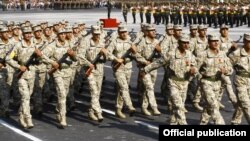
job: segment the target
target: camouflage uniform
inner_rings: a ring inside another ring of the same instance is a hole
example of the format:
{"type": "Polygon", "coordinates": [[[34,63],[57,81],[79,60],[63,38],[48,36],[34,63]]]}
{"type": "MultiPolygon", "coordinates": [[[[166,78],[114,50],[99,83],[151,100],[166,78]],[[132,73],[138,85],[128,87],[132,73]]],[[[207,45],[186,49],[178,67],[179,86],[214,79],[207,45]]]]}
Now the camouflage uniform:
{"type": "MultiPolygon", "coordinates": [[[[3,41],[0,37],[0,51],[1,65],[3,65],[0,69],[0,90],[1,88],[0,97],[0,117],[3,116],[9,116],[5,114],[8,114],[9,110],[9,101],[10,93],[9,89],[11,85],[9,85],[8,80],[7,82],[8,74],[8,68],[10,68],[12,67],[7,64],[5,64],[5,59],[6,55],[10,54],[10,52],[13,48],[14,46],[13,41],[12,43],[9,39],[7,43],[3,42],[3,41]]],[[[8,30],[7,28],[3,28],[0,30],[0,34],[4,34],[4,32],[8,32],[8,30]]]]}
{"type": "MultiPolygon", "coordinates": [[[[35,71],[36,69],[34,65],[32,64],[31,64],[19,79],[18,82],[19,91],[21,96],[21,104],[19,110],[19,119],[20,123],[24,128],[29,127],[27,128],[31,128],[34,126],[32,122],[32,117],[30,111],[30,98],[33,92],[35,77],[35,71]]],[[[16,55],[17,61],[13,60],[14,59],[10,56],[12,55],[7,56],[6,61],[13,67],[17,69],[21,68],[20,67],[20,66],[24,66],[30,58],[31,56],[34,52],[35,48],[34,49],[35,45],[31,40],[29,46],[25,40],[22,40],[21,42],[17,44],[13,51],[16,55]]],[[[29,33],[33,32],[32,31],[30,27],[26,27],[24,28],[23,29],[23,34],[29,33]]]]}
{"type": "MultiPolygon", "coordinates": [[[[185,114],[185,99],[183,99],[187,93],[188,83],[191,76],[191,74],[189,73],[191,66],[195,68],[196,72],[197,71],[196,66],[195,56],[188,50],[184,51],[184,55],[180,53],[180,51],[179,46],[177,49],[167,53],[164,57],[154,62],[146,67],[145,68],[145,72],[147,73],[153,69],[158,68],[163,65],[167,65],[165,66],[169,68],[170,77],[166,80],[168,80],[168,86],[170,90],[170,96],[169,98],[171,101],[173,108],[170,112],[170,124],[181,124],[179,125],[187,124],[185,114]]],[[[189,39],[187,35],[183,35],[180,40],[180,41],[189,42],[189,39]]]]}
{"type": "MultiPolygon", "coordinates": [[[[72,71],[71,66],[77,59],[75,58],[79,58],[77,56],[73,57],[71,57],[67,55],[66,59],[61,63],[60,68],[56,70],[53,74],[53,76],[56,87],[58,99],[57,109],[58,111],[57,118],[61,126],[67,126],[66,119],[66,98],[69,92],[69,89],[71,82],[72,71]]],[[[55,63],[55,62],[60,60],[64,55],[66,55],[68,50],[71,49],[69,42],[65,41],[64,40],[63,45],[57,38],[55,41],[48,46],[43,50],[44,55],[42,56],[44,61],[45,62],[49,64],[55,63]]],[[[58,36],[66,32],[64,29],[60,29],[58,33],[58,36]]]]}
{"type": "MultiPolygon", "coordinates": [[[[157,115],[161,113],[157,110],[157,105],[154,92],[154,85],[156,80],[157,74],[157,70],[154,70],[147,74],[142,80],[144,87],[145,90],[144,91],[142,97],[142,110],[145,114],[146,112],[149,104],[153,111],[153,113],[157,115]]],[[[155,58],[151,56],[155,49],[155,46],[160,43],[159,42],[156,38],[152,41],[146,36],[139,44],[137,47],[138,51],[139,54],[143,57],[150,62],[154,60],[155,58]],[[150,60],[147,59],[152,59],[150,60]]],[[[147,31],[149,31],[150,25],[147,27],[147,31]]],[[[143,64],[138,67],[143,68],[143,64]]],[[[154,30],[156,29],[152,28],[150,29],[154,30]]]]}
{"type": "MultiPolygon", "coordinates": [[[[201,82],[201,88],[204,93],[204,97],[206,102],[205,108],[201,116],[201,120],[200,124],[203,125],[207,124],[211,116],[216,125],[217,124],[225,124],[224,120],[219,110],[219,105],[218,96],[220,92],[221,84],[220,76],[221,77],[220,69],[223,68],[226,70],[226,75],[230,75],[232,72],[232,67],[230,62],[225,53],[217,49],[218,53],[216,54],[212,53],[212,51],[210,48],[200,53],[197,57],[197,63],[199,67],[200,73],[202,75],[201,82]]],[[[215,41],[219,41],[218,37],[211,35],[210,39],[208,40],[215,41]]]]}
{"type": "MultiPolygon", "coordinates": [[[[242,110],[236,110],[234,114],[237,120],[234,121],[233,124],[239,124],[241,123],[241,119],[243,115],[242,112],[243,111],[245,117],[249,125],[250,123],[250,99],[249,88],[250,78],[249,65],[250,67],[249,60],[249,55],[246,51],[244,47],[239,49],[238,49],[229,55],[229,57],[234,67],[236,72],[236,76],[235,81],[237,95],[239,104],[242,110]]],[[[245,34],[244,37],[246,41],[247,39],[248,45],[250,40],[250,36],[249,34],[245,34]]]]}

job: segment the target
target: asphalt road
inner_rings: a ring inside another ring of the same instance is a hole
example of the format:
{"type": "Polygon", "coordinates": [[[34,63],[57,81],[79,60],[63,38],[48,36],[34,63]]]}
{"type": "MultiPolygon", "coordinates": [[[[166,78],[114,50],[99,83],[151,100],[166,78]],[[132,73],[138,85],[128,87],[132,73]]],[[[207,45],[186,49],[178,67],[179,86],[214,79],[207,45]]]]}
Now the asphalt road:
{"type": "MultiPolygon", "coordinates": [[[[140,111],[140,107],[137,101],[137,96],[136,87],[138,70],[135,64],[133,66],[133,71],[130,84],[131,88],[130,91],[133,102],[138,111],[133,118],[127,115],[127,119],[121,120],[114,116],[115,106],[115,93],[113,72],[110,66],[110,62],[107,62],[105,68],[105,73],[106,79],[103,84],[101,103],[103,110],[104,121],[101,123],[93,122],[88,119],[87,112],[89,105],[90,97],[86,81],[83,85],[83,90],[81,94],[77,95],[77,108],[75,111],[67,113],[67,117],[68,127],[64,130],[58,129],[55,117],[55,101],[44,105],[44,115],[40,118],[33,116],[35,127],[27,132],[22,130],[17,123],[18,119],[17,110],[12,108],[10,119],[0,119],[0,140],[12,141],[17,140],[23,141],[30,140],[36,140],[51,141],[58,140],[62,141],[73,140],[85,140],[89,141],[104,140],[127,141],[145,141],[158,140],[158,124],[167,124],[167,121],[169,114],[166,109],[166,103],[160,93],[160,87],[164,72],[163,69],[159,69],[157,80],[155,87],[155,92],[159,109],[163,114],[160,116],[152,116],[148,117],[141,114],[140,111]]],[[[107,14],[105,9],[96,9],[92,10],[46,11],[35,10],[22,13],[13,11],[5,12],[0,13],[0,20],[9,20],[20,21],[29,20],[33,22],[45,21],[54,22],[65,19],[73,23],[79,21],[84,21],[89,26],[96,23],[98,19],[105,18],[107,14]]],[[[189,101],[187,101],[186,106],[188,112],[186,115],[188,124],[199,125],[200,114],[194,110],[189,101]]],[[[233,113],[233,108],[226,95],[224,95],[222,102],[226,107],[224,110],[221,110],[223,116],[227,124],[229,124],[233,113]]],[[[244,26],[242,27],[230,29],[230,36],[236,41],[243,33],[250,32],[250,28],[244,26]]],[[[127,24],[130,29],[134,28],[136,32],[139,30],[140,24],[132,24],[132,16],[130,12],[128,18],[129,23],[127,24]]],[[[117,10],[113,10],[111,16],[118,19],[120,21],[124,21],[121,12],[117,10]]],[[[164,33],[164,25],[160,25],[156,27],[159,33],[164,33]]],[[[218,29],[209,28],[207,33],[218,33],[218,29]]],[[[183,32],[188,33],[188,29],[184,28],[183,32]]],[[[246,124],[244,117],[242,124],[246,124]]],[[[137,15],[137,21],[139,21],[139,15],[137,15]]],[[[124,113],[128,113],[126,108],[124,113]]]]}

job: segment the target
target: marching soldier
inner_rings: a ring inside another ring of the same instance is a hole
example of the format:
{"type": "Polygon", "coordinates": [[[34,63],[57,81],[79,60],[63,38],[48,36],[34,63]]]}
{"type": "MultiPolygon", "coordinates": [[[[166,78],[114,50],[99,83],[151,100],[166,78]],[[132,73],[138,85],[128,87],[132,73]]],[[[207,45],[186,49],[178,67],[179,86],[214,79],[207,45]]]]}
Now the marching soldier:
{"type": "Polygon", "coordinates": [[[179,40],[178,43],[178,47],[174,50],[167,53],[164,57],[159,60],[155,61],[149,65],[144,68],[146,73],[150,72],[154,69],[158,68],[163,65],[166,65],[169,69],[170,74],[171,72],[170,78],[168,78],[168,86],[170,89],[170,98],[172,105],[172,109],[170,112],[170,125],[186,125],[187,123],[185,113],[185,100],[183,100],[184,95],[188,94],[187,93],[188,85],[190,77],[192,77],[197,71],[195,57],[192,53],[192,52],[188,50],[189,42],[189,37],[186,35],[182,35],[179,40]]]}
{"type": "Polygon", "coordinates": [[[124,18],[125,23],[127,23],[127,20],[128,8],[126,4],[124,4],[122,9],[122,13],[124,18]]]}
{"type": "Polygon", "coordinates": [[[9,39],[8,31],[9,33],[9,31],[7,27],[2,27],[0,30],[0,86],[1,90],[0,95],[0,117],[9,117],[9,106],[10,90],[11,84],[10,86],[7,82],[8,74],[8,67],[6,62],[6,58],[14,48],[14,44],[9,39]]]}
{"type": "Polygon", "coordinates": [[[152,8],[149,4],[146,9],[145,18],[146,16],[146,23],[151,24],[151,18],[152,12],[152,8]]]}
{"type": "Polygon", "coordinates": [[[17,44],[12,53],[16,54],[17,61],[13,60],[13,59],[11,55],[7,56],[7,57],[6,61],[13,67],[17,69],[19,69],[19,73],[23,75],[19,75],[18,84],[19,90],[21,97],[21,104],[19,110],[19,121],[22,127],[25,128],[33,128],[34,126],[32,120],[32,116],[30,112],[30,98],[33,92],[35,77],[35,69],[36,71],[34,64],[31,63],[28,67],[27,64],[31,58],[34,53],[37,57],[41,57],[42,56],[41,52],[37,49],[35,49],[35,45],[32,41],[32,31],[31,27],[25,27],[22,29],[23,39],[21,42],[17,44]]]}
{"type": "Polygon", "coordinates": [[[92,38],[86,43],[87,47],[83,50],[85,50],[85,55],[86,59],[84,64],[86,64],[92,70],[88,75],[87,77],[89,85],[91,98],[91,105],[89,109],[89,118],[92,120],[101,122],[103,119],[102,112],[100,104],[100,99],[99,101],[101,91],[103,78],[104,72],[104,67],[105,59],[107,55],[107,51],[106,51],[104,42],[100,38],[101,31],[99,26],[92,26],[92,38]],[[101,54],[103,55],[105,55],[98,58],[96,57],[101,54]],[[93,62],[96,58],[97,58],[97,61],[98,62],[93,62]]]}
{"type": "Polygon", "coordinates": [[[136,16],[137,8],[135,6],[131,7],[131,8],[133,20],[134,25],[136,22],[136,16]]]}
{"type": "MultiPolygon", "coordinates": [[[[229,57],[235,69],[236,73],[235,83],[237,92],[238,100],[240,106],[249,125],[250,123],[250,105],[249,88],[248,90],[250,79],[250,73],[249,71],[250,65],[248,60],[250,59],[250,34],[244,34],[244,44],[242,48],[239,48],[235,51],[230,54],[229,57]]],[[[241,111],[237,111],[237,109],[234,114],[237,115],[238,121],[239,122],[233,123],[232,121],[232,124],[239,124],[241,123],[241,119],[243,115],[241,111]]]]}
{"type": "MultiPolygon", "coordinates": [[[[146,115],[151,115],[151,114],[148,110],[148,108],[149,104],[152,110],[154,115],[158,115],[162,114],[158,111],[157,105],[154,92],[154,86],[156,79],[157,75],[157,71],[156,70],[147,74],[142,80],[143,85],[144,87],[144,91],[142,97],[142,112],[146,115]]],[[[141,41],[137,47],[138,51],[139,54],[149,62],[151,62],[155,60],[156,59],[154,53],[156,52],[161,53],[161,50],[159,42],[156,38],[155,40],[155,32],[156,34],[155,28],[151,25],[147,25],[146,30],[146,34],[145,38],[141,41]]],[[[139,67],[140,69],[144,67],[144,63],[142,66],[140,63],[139,67]]]]}
{"type": "Polygon", "coordinates": [[[144,18],[144,6],[142,4],[139,8],[140,18],[141,23],[145,22],[144,21],[143,18],[144,20],[143,16],[144,18]]]}
{"type": "MultiPolygon", "coordinates": [[[[120,25],[118,29],[118,38],[113,41],[108,48],[108,51],[114,55],[117,59],[116,60],[118,61],[113,61],[112,65],[114,72],[115,79],[118,86],[118,92],[116,100],[116,116],[120,118],[125,118],[127,117],[123,114],[122,110],[124,103],[124,101],[129,110],[130,115],[132,116],[135,112],[136,111],[132,103],[129,92],[129,84],[132,71],[132,68],[131,55],[133,56],[137,54],[134,46],[130,41],[128,37],[127,27],[120,25]]],[[[111,57],[110,60],[114,60],[116,58],[111,57]]]]}
{"type": "Polygon", "coordinates": [[[202,52],[197,55],[197,62],[199,71],[202,76],[200,82],[201,80],[201,87],[206,101],[206,105],[201,117],[200,125],[206,125],[209,121],[210,117],[212,117],[212,119],[215,123],[216,125],[221,124],[219,125],[225,124],[224,120],[219,110],[219,102],[217,96],[219,95],[221,86],[221,81],[220,79],[222,75],[231,75],[233,70],[229,59],[224,52],[219,50],[219,45],[218,43],[219,39],[218,37],[214,35],[210,35],[208,41],[208,49],[202,52]]]}
{"type": "Polygon", "coordinates": [[[44,54],[42,57],[44,61],[45,62],[52,65],[51,69],[48,73],[53,76],[57,92],[58,100],[57,107],[57,112],[56,119],[57,119],[59,123],[61,128],[65,128],[67,126],[66,117],[66,98],[69,92],[69,89],[71,81],[72,72],[71,65],[72,65],[74,61],[75,63],[79,57],[75,53],[72,49],[70,45],[66,40],[66,30],[62,29],[59,29],[57,35],[57,39],[43,50],[44,54]]]}

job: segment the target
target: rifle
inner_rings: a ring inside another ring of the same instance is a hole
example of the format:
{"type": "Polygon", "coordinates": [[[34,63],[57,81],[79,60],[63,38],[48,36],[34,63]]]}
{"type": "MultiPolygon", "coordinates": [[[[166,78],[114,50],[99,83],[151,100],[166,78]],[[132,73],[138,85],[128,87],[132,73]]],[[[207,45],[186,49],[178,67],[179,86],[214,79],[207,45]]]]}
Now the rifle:
{"type": "MultiPolygon", "coordinates": [[[[35,53],[33,53],[24,65],[28,70],[29,68],[29,66],[36,63],[38,61],[36,59],[37,57],[35,53]]],[[[44,40],[42,45],[37,48],[41,51],[43,50],[46,43],[44,40]]],[[[19,71],[17,75],[17,78],[20,79],[24,73],[25,72],[19,71]]]]}
{"type": "MultiPolygon", "coordinates": [[[[126,57],[129,56],[130,52],[131,54],[131,48],[129,49],[125,52],[121,58],[121,59],[125,60],[126,57]]],[[[118,61],[115,65],[114,63],[114,67],[113,67],[115,71],[120,67],[122,63],[118,63],[118,61]]],[[[123,64],[125,64],[124,62],[123,64]]],[[[131,45],[132,45],[132,44],[131,43],[131,45]]]]}
{"type": "MultiPolygon", "coordinates": [[[[56,62],[59,64],[59,68],[61,69],[61,67],[62,63],[67,62],[66,60],[68,56],[69,56],[67,52],[56,62]]],[[[48,72],[49,75],[51,75],[58,69],[55,68],[51,68],[48,72]]],[[[72,60],[74,60],[73,58],[72,60]]]]}
{"type": "MultiPolygon", "coordinates": [[[[91,60],[91,65],[92,63],[95,67],[96,69],[96,65],[97,63],[103,55],[99,52],[95,59],[92,61],[91,60]]],[[[85,75],[88,77],[91,73],[93,69],[89,67],[86,69],[85,75]]],[[[105,44],[105,49],[110,45],[111,41],[106,45],[105,44]]]]}

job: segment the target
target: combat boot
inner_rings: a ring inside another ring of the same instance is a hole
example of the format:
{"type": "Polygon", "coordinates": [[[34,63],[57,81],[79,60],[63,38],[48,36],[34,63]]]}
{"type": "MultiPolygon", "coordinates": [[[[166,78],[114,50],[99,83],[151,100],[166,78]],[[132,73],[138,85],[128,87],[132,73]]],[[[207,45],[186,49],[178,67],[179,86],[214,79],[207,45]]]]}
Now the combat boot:
{"type": "Polygon", "coordinates": [[[203,111],[203,107],[200,106],[199,103],[195,102],[196,103],[193,103],[194,108],[199,112],[202,112],[203,111]]]}
{"type": "Polygon", "coordinates": [[[149,109],[143,108],[142,109],[142,113],[147,116],[151,116],[151,113],[147,110],[149,109]]]}
{"type": "Polygon", "coordinates": [[[97,116],[98,122],[102,122],[103,120],[103,118],[102,113],[97,113],[97,116]]]}
{"type": "Polygon", "coordinates": [[[31,118],[26,118],[27,128],[31,129],[32,127],[33,129],[34,125],[31,118]]]}
{"type": "Polygon", "coordinates": [[[89,114],[88,115],[91,120],[95,121],[99,120],[98,119],[94,113],[93,111],[89,111],[89,114]]]}
{"type": "Polygon", "coordinates": [[[159,116],[161,114],[157,107],[153,107],[152,109],[153,111],[153,115],[159,116]]]}
{"type": "Polygon", "coordinates": [[[128,108],[129,109],[129,113],[130,117],[134,116],[134,115],[136,111],[136,110],[133,106],[128,108]]]}
{"type": "Polygon", "coordinates": [[[119,108],[117,108],[116,111],[115,115],[119,118],[124,119],[127,117],[121,112],[123,111],[119,108]]]}
{"type": "Polygon", "coordinates": [[[21,113],[19,117],[19,121],[20,125],[24,128],[27,128],[27,124],[26,124],[24,116],[23,116],[21,113]]]}
{"type": "Polygon", "coordinates": [[[65,128],[67,125],[66,121],[66,117],[65,116],[61,116],[60,126],[63,128],[65,128]]]}

